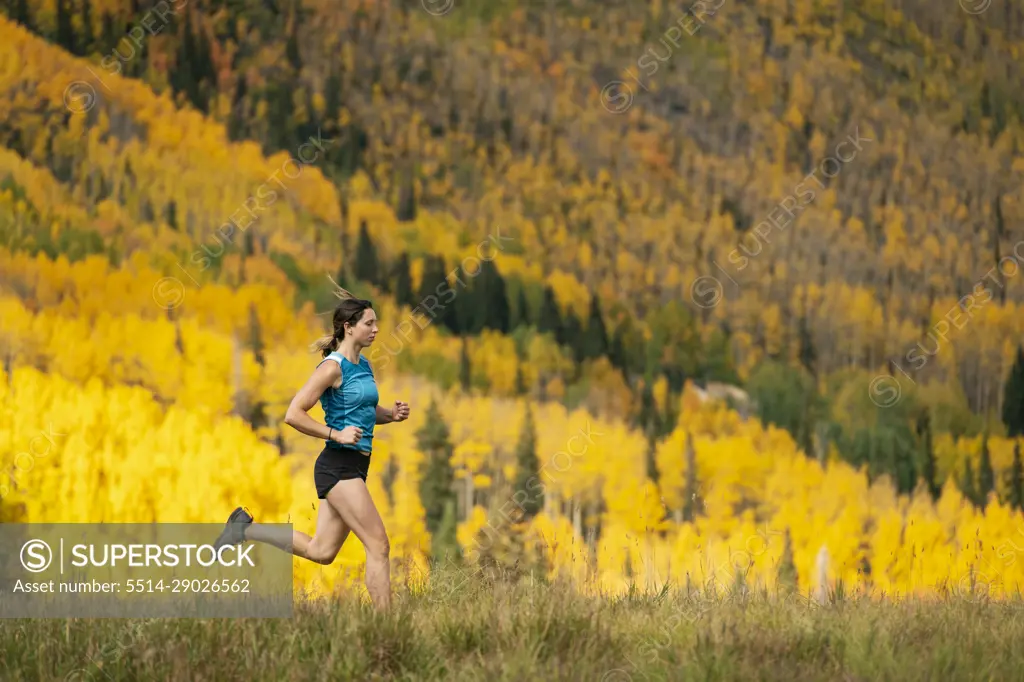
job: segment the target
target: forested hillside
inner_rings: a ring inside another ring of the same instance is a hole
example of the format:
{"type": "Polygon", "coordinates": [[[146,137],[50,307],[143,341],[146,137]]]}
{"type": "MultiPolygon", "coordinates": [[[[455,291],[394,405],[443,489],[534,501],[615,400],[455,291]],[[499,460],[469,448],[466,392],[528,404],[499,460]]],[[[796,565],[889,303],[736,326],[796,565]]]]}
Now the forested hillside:
{"type": "MultiPolygon", "coordinates": [[[[127,73],[222,122],[233,140],[256,139],[266,152],[292,153],[313,134],[335,142],[315,165],[338,182],[343,244],[312,227],[289,241],[302,269],[322,273],[322,258],[354,277],[355,230],[364,218],[378,251],[378,268],[358,273],[385,287],[402,253],[443,255],[452,267],[459,247],[485,239],[498,225],[516,240],[497,268],[508,283],[509,320],[482,322],[514,329],[522,298],[535,318],[580,360],[597,353],[624,369],[637,397],[660,375],[678,392],[685,378],[743,380],[767,356],[822,377],[853,365],[875,373],[895,358],[904,367],[917,342],[939,356],[914,377],[951,387],[973,412],[998,414],[1016,343],[992,342],[1019,335],[1021,285],[1011,258],[1021,237],[1020,2],[973,15],[956,8],[934,14],[919,3],[762,2],[721,4],[690,36],[670,32],[686,12],[661,3],[614,2],[594,14],[586,2],[488,4],[432,17],[417,3],[172,3],[169,12],[144,3],[69,1],[25,9],[17,2],[8,13],[73,53],[92,57],[96,103],[87,118],[107,107],[107,82],[127,73]],[[992,290],[963,330],[942,338],[932,326],[989,275],[992,290]],[[633,105],[617,116],[606,87],[616,80],[633,105]],[[591,292],[608,341],[586,349],[594,313],[591,292]],[[712,293],[701,293],[698,277],[716,277],[712,293]]],[[[135,221],[177,215],[178,198],[153,196],[129,213],[135,221]]],[[[223,219],[197,215],[184,229],[202,243],[223,219]]],[[[337,209],[327,199],[312,211],[329,226],[337,209]]],[[[453,332],[475,331],[471,322],[449,319],[453,332]]],[[[662,435],[650,413],[640,420],[662,435]]],[[[814,415],[799,416],[812,432],[814,415]]]]}
{"type": "MultiPolygon", "coordinates": [[[[29,12],[28,24],[75,53],[100,61],[100,78],[131,72],[224,123],[233,139],[256,139],[267,152],[292,151],[318,129],[339,145],[322,163],[332,177],[364,176],[375,195],[389,199],[395,218],[369,224],[389,264],[417,233],[427,233],[408,248],[450,250],[455,235],[480,240],[498,223],[512,230],[531,267],[507,263],[503,273],[551,283],[560,302],[585,317],[590,290],[609,305],[654,327],[662,306],[677,301],[731,333],[739,368],[747,369],[766,353],[796,359],[801,328],[816,354],[811,369],[822,374],[853,363],[873,370],[914,343],[937,315],[990,271],[1022,238],[1021,178],[1020,2],[1008,2],[976,16],[955,8],[933,14],[921,3],[725,2],[687,39],[665,37],[682,12],[663,3],[608,2],[596,17],[586,2],[504,3],[432,17],[414,3],[195,2],[167,14],[158,35],[146,35],[133,58],[128,33],[147,15],[145,2],[72,3],[29,12]],[[722,264],[739,286],[718,310],[700,311],[689,301],[692,279],[704,273],[724,279],[711,262],[722,264]],[[753,231],[814,170],[795,220],[766,239],[753,231]],[[603,85],[620,78],[636,98],[624,115],[610,115],[603,85]],[[850,162],[820,167],[850,135],[861,141],[850,162]]],[[[996,406],[1007,353],[978,350],[960,361],[967,399],[977,411],[996,406]]],[[[704,370],[685,348],[653,369],[678,379],[704,370]]],[[[1020,280],[1005,276],[998,303],[1020,302],[1020,280]]],[[[353,199],[368,185],[342,186],[353,199]]]]}
{"type": "Polygon", "coordinates": [[[0,339],[3,362],[4,516],[56,520],[26,495],[58,481],[69,503],[60,519],[140,520],[124,503],[134,480],[132,432],[157,430],[160,465],[185,467],[171,481],[143,494],[155,519],[164,495],[193,494],[174,520],[197,520],[215,504],[229,510],[230,457],[252,449],[252,498],[268,517],[311,525],[310,440],[281,425],[282,411],[315,362],[300,350],[320,333],[334,280],[372,298],[385,327],[370,356],[384,378],[383,393],[412,399],[417,417],[381,440],[380,485],[398,556],[417,560],[456,543],[470,549],[493,513],[582,428],[608,433],[515,522],[501,561],[543,562],[615,590],[643,572],[699,580],[703,560],[734,563],[729,549],[765,525],[774,531],[749,578],[809,585],[823,543],[832,557],[830,580],[884,589],[929,591],[983,571],[996,592],[1017,589],[1020,565],[1004,560],[1024,503],[1019,437],[1024,433],[1024,277],[1024,95],[1021,87],[1022,4],[1009,1],[978,15],[916,3],[722,2],[691,32],[671,31],[685,12],[661,3],[497,3],[431,16],[416,2],[56,2],[8,2],[0,25],[0,339]],[[80,403],[57,458],[16,458],[65,400],[80,403]],[[754,400],[758,421],[697,400],[691,384],[740,383],[754,400]],[[79,498],[81,475],[110,487],[111,500],[79,498]],[[880,400],[878,374],[900,381],[897,400],[880,400]],[[140,399],[146,406],[128,427],[117,417],[140,399]],[[214,465],[224,473],[190,489],[214,465]]]}

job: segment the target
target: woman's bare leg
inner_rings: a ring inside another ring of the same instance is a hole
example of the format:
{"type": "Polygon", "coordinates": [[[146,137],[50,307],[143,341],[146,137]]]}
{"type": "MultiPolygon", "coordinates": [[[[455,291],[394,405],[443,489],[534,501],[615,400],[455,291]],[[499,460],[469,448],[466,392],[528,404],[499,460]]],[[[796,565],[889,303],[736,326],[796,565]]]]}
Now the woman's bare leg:
{"type": "Polygon", "coordinates": [[[390,604],[390,565],[389,558],[390,546],[383,522],[363,480],[358,478],[338,482],[327,495],[327,499],[364,546],[366,557],[365,582],[375,606],[385,610],[390,604]]]}
{"type": "Polygon", "coordinates": [[[315,531],[313,537],[296,530],[289,532],[285,529],[271,525],[253,523],[245,528],[244,538],[248,540],[267,543],[300,557],[305,558],[319,564],[328,565],[333,562],[349,533],[349,527],[338,513],[327,500],[321,500],[315,531]]]}

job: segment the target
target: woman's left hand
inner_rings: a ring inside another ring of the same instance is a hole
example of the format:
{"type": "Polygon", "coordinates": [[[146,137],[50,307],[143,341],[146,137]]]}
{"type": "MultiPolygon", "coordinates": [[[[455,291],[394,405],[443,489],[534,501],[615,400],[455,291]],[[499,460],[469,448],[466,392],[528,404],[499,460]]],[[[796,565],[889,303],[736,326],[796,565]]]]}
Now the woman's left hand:
{"type": "Polygon", "coordinates": [[[392,417],[393,421],[398,422],[408,419],[410,411],[409,405],[404,402],[396,400],[392,410],[392,417]]]}

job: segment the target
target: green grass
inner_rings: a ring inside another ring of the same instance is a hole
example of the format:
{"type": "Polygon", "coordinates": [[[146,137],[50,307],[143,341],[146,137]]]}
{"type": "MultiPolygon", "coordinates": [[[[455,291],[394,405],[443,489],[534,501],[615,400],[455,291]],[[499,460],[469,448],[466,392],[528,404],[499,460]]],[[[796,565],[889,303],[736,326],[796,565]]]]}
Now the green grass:
{"type": "Polygon", "coordinates": [[[291,620],[0,620],[0,679],[6,680],[393,680],[584,680],[598,682],[639,682],[643,680],[843,681],[882,680],[1020,680],[1024,637],[1024,605],[961,599],[933,602],[907,601],[897,604],[847,598],[820,605],[795,595],[785,601],[764,595],[718,599],[670,590],[605,599],[582,598],[565,586],[471,578],[445,572],[425,593],[415,595],[398,585],[392,611],[379,614],[353,593],[335,601],[298,604],[291,620]]]}

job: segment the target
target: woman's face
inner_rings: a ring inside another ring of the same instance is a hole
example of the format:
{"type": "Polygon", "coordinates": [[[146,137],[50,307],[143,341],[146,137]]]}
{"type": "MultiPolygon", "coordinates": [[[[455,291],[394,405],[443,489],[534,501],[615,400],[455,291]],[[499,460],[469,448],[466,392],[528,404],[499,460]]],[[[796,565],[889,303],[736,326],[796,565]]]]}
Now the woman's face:
{"type": "Polygon", "coordinates": [[[364,310],[360,319],[356,322],[348,325],[349,333],[358,344],[365,346],[369,346],[373,342],[378,331],[377,319],[374,311],[370,308],[364,310]]]}

